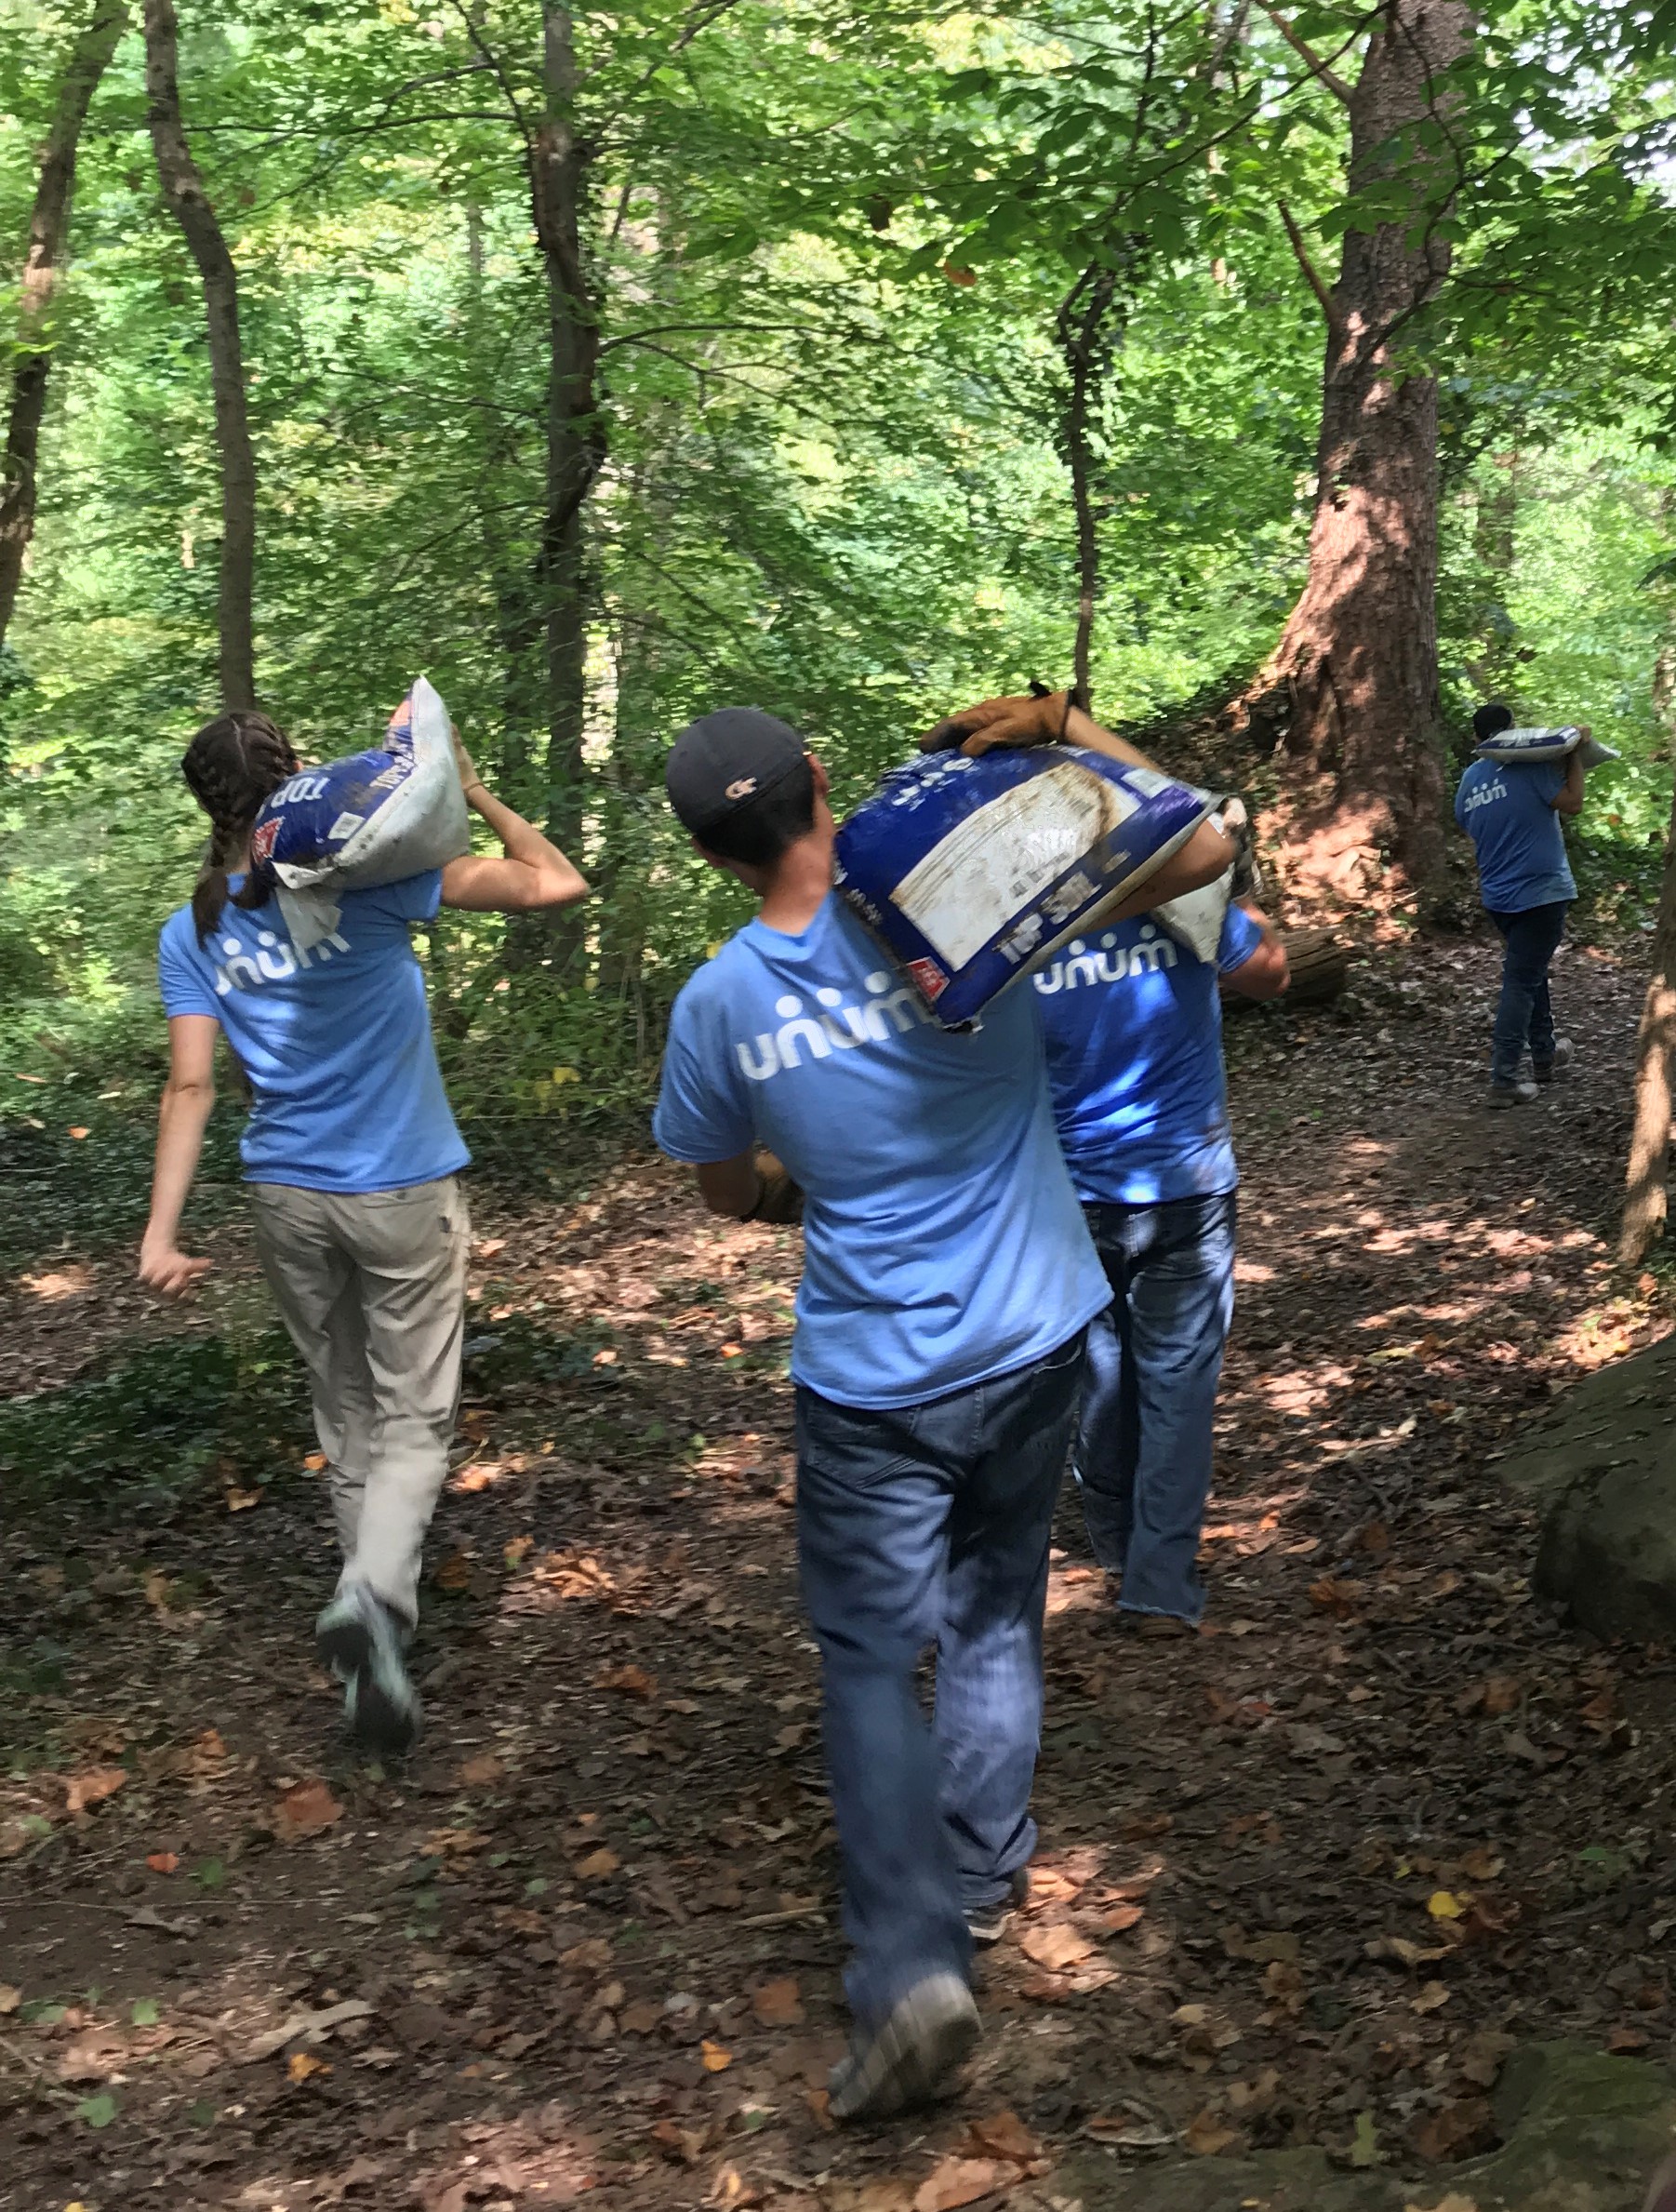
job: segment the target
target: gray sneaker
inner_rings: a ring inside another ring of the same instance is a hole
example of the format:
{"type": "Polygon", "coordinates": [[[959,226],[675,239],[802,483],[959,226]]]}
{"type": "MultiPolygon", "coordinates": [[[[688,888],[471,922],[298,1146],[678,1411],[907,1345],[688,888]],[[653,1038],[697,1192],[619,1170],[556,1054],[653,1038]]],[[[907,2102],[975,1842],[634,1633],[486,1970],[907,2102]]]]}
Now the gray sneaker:
{"type": "Polygon", "coordinates": [[[1575,1071],[1576,1057],[1573,1042],[1567,1037],[1556,1037],[1552,1059],[1539,1062],[1533,1060],[1531,1072],[1536,1083],[1545,1086],[1556,1081],[1567,1081],[1575,1071]]]}
{"type": "Polygon", "coordinates": [[[965,1914],[966,1926],[973,1944],[979,1948],[989,1948],[1001,1940],[1016,1912],[1027,1903],[1030,1888],[1029,1867],[1021,1867],[1013,1875],[1006,1890],[1000,1899],[985,1906],[968,1910],[965,1914]]]}
{"type": "Polygon", "coordinates": [[[949,2077],[975,2047],[981,2032],[978,2011],[969,1988],[959,1976],[945,1972],[927,1977],[901,1996],[883,2023],[869,2032],[857,2034],[846,2057],[832,2069],[829,2081],[830,2115],[836,2120],[882,2119],[946,2093],[949,2077]]]}
{"type": "Polygon", "coordinates": [[[403,1630],[397,1616],[364,1585],[354,1584],[339,1592],[318,1617],[315,1627],[315,1647],[323,1662],[346,1685],[345,1713],[349,1728],[357,1740],[379,1752],[400,1753],[409,1751],[418,1735],[422,1715],[422,1705],[406,1670],[403,1654],[403,1630]]]}
{"type": "Polygon", "coordinates": [[[1486,1102],[1491,1109],[1504,1109],[1534,1102],[1540,1096],[1536,1082],[1521,1076],[1510,1082],[1493,1080],[1489,1086],[1486,1102]]]}

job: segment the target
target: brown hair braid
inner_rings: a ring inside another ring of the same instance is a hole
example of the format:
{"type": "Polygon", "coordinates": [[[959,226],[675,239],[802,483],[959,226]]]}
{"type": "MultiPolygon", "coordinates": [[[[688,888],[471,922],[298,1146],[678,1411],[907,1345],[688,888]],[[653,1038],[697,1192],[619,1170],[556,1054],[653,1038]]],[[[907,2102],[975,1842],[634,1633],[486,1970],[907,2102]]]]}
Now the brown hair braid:
{"type": "MultiPolygon", "coordinates": [[[[292,775],[301,765],[286,736],[267,715],[256,711],[235,711],[220,715],[199,728],[181,762],[184,779],[212,822],[210,845],[192,897],[192,913],[200,947],[218,925],[228,898],[228,864],[248,837],[262,802],[292,775]]],[[[271,888],[252,872],[231,902],[244,910],[266,905],[271,888]]]]}

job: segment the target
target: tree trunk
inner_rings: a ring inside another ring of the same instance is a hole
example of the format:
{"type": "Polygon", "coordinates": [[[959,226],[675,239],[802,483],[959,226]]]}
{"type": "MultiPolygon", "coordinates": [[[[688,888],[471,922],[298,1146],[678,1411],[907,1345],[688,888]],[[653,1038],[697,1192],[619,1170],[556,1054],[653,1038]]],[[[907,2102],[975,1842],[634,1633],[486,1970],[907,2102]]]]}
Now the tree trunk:
{"type": "Polygon", "coordinates": [[[256,526],[256,470],[248,426],[240,331],[237,273],[187,142],[179,92],[178,26],[173,0],[143,0],[149,119],[163,194],[178,220],[200,273],[205,299],[221,487],[222,526],[218,611],[219,685],[224,710],[255,707],[253,614],[256,526]]]}
{"type": "Polygon", "coordinates": [[[1353,90],[1345,90],[1350,123],[1350,191],[1402,182],[1410,205],[1408,219],[1345,233],[1338,281],[1326,291],[1286,210],[1286,227],[1328,321],[1309,580],[1251,700],[1259,714],[1283,696],[1285,741],[1304,804],[1289,833],[1294,873],[1347,895],[1370,887],[1383,854],[1418,884],[1442,868],[1442,776],[1435,605],[1438,562],[1438,400],[1435,380],[1400,366],[1401,333],[1447,276],[1450,248],[1434,232],[1449,202],[1449,165],[1433,149],[1391,153],[1392,138],[1440,114],[1435,78],[1468,49],[1471,14],[1462,0],[1386,0],[1353,90]]]}
{"type": "Polygon", "coordinates": [[[1667,843],[1652,957],[1652,974],[1645,996],[1638,1037],[1633,1120],[1618,1256],[1627,1265],[1640,1262],[1651,1242],[1662,1233],[1667,1215],[1667,1167],[1671,1122],[1671,1054],[1676,1046],[1676,806],[1674,803],[1667,843]]]}
{"type": "Polygon", "coordinates": [[[127,20],[127,0],[96,0],[91,19],[70,52],[42,155],[21,283],[4,458],[0,464],[0,646],[4,642],[15,606],[36,512],[38,444],[46,406],[54,341],[50,310],[68,241],[79,140],[94,93],[110,62],[127,20]]]}
{"type": "Polygon", "coordinates": [[[539,561],[545,607],[548,703],[547,827],[555,843],[574,855],[580,842],[582,819],[586,638],[583,562],[583,506],[605,457],[595,389],[600,331],[580,241],[590,149],[576,131],[575,104],[579,80],[570,8],[543,0],[545,110],[530,154],[533,212],[547,276],[550,340],[546,500],[539,561]]]}

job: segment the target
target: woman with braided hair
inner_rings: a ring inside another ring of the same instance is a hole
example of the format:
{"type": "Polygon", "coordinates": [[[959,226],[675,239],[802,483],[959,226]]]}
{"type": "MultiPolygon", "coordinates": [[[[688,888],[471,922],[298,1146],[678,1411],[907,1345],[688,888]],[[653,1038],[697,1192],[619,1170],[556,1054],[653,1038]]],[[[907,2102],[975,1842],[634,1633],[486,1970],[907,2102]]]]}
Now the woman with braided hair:
{"type": "Polygon", "coordinates": [[[163,927],[158,962],[172,1058],[162,1102],[151,1210],[140,1257],[140,1280],[169,1295],[186,1294],[212,1263],[180,1251],[178,1232],[213,1103],[215,1043],[222,1033],[249,1082],[253,1103],[241,1145],[259,1261],[306,1367],[344,1563],[336,1593],[316,1620],[316,1649],[344,1682],[351,1731],[377,1749],[401,1751],[414,1740],[421,1712],[403,1655],[416,1624],[422,1543],[446,1469],[459,1383],[469,1220],[456,1178],[470,1164],[444,1089],[409,926],[433,921],[440,905],[504,913],[561,907],[587,895],[583,877],[540,833],[488,793],[455,735],[465,799],[502,844],[499,856],[469,855],[388,886],[344,891],[336,929],[307,951],[294,944],[265,885],[248,873],[249,843],[259,808],[301,765],[283,732],[262,713],[223,713],[199,730],[181,763],[186,781],[211,821],[210,846],[191,899],[163,927]]]}

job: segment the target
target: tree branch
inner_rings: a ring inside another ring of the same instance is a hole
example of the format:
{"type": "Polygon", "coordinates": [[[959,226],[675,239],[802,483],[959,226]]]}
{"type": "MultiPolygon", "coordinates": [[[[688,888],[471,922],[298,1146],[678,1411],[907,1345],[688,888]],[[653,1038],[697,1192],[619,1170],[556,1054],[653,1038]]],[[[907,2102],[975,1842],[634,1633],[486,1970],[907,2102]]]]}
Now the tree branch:
{"type": "Polygon", "coordinates": [[[1277,201],[1276,205],[1299,266],[1321,307],[1331,333],[1337,340],[1342,340],[1345,330],[1343,317],[1328,287],[1313,264],[1300,232],[1288,206],[1284,201],[1277,201]]]}
{"type": "Polygon", "coordinates": [[[1311,73],[1348,107],[1351,100],[1351,89],[1329,64],[1321,59],[1293,27],[1289,20],[1267,0],[1257,1],[1286,41],[1306,63],[1311,73]]]}

